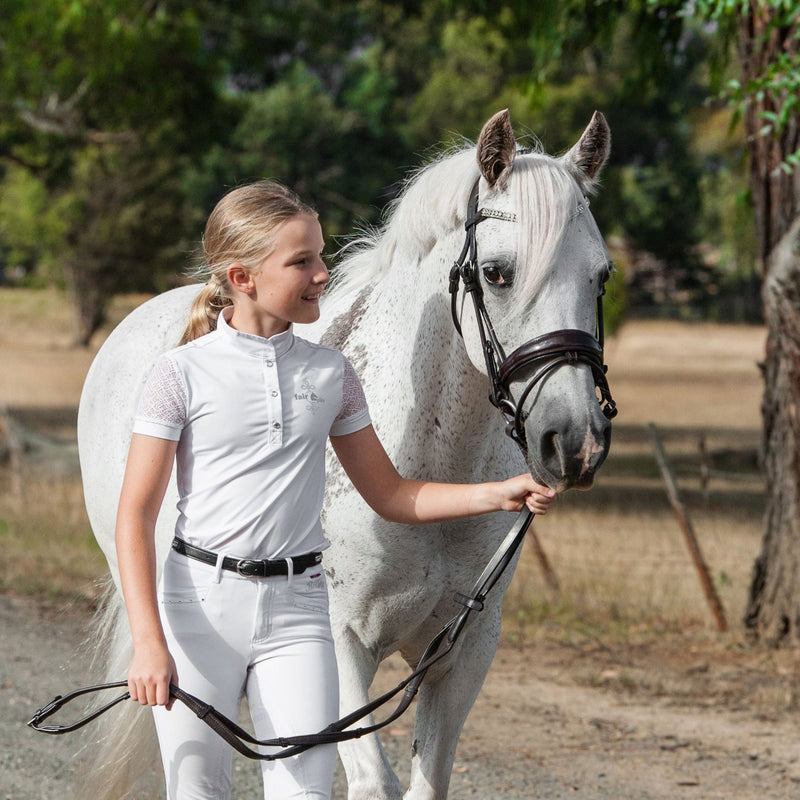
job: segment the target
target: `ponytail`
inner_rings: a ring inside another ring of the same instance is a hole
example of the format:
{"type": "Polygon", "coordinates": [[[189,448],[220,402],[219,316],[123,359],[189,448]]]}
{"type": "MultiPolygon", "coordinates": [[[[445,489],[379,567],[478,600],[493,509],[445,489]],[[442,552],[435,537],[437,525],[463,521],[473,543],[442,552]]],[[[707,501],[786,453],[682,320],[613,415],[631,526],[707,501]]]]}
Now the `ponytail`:
{"type": "Polygon", "coordinates": [[[212,275],[195,298],[191,307],[187,324],[178,344],[183,345],[216,329],[218,317],[222,310],[227,306],[232,305],[232,301],[228,296],[216,276],[212,275]]]}

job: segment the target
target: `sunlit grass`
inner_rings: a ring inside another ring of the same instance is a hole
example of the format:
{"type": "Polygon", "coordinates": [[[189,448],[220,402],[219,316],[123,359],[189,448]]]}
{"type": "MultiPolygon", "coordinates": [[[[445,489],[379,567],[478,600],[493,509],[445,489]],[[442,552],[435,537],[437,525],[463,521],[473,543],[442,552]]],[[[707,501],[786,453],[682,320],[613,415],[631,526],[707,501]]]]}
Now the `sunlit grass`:
{"type": "Polygon", "coordinates": [[[84,508],[81,482],[77,476],[62,476],[41,480],[27,475],[14,489],[5,470],[0,479],[0,545],[3,555],[0,561],[0,592],[13,592],[48,599],[74,599],[94,601],[99,593],[98,581],[107,573],[106,562],[92,534],[84,508]]]}
{"type": "MultiPolygon", "coordinates": [[[[615,477],[613,472],[590,493],[562,496],[548,515],[535,521],[535,530],[559,584],[557,593],[547,585],[531,544],[525,546],[514,579],[504,601],[504,635],[507,640],[529,640],[559,632],[559,637],[622,637],[636,627],[667,631],[701,628],[716,630],[717,625],[682,531],[657,480],[636,480],[615,477]]],[[[748,595],[751,569],[761,545],[764,496],[756,475],[752,487],[738,483],[713,482],[707,495],[684,484],[683,499],[707,568],[722,605],[729,630],[740,630],[748,595]]]]}

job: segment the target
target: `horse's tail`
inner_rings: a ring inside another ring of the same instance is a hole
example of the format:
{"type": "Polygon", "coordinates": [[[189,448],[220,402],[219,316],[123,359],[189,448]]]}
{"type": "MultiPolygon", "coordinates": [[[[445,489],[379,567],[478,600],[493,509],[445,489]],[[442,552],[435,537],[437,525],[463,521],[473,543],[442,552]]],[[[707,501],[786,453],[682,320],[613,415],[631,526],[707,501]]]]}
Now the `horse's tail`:
{"type": "MultiPolygon", "coordinates": [[[[82,756],[76,776],[76,797],[89,798],[93,800],[118,800],[144,796],[135,789],[142,777],[151,779],[158,760],[158,750],[152,713],[132,701],[124,701],[88,725],[82,756]]],[[[132,654],[129,628],[122,597],[110,580],[109,586],[95,617],[90,645],[93,649],[93,672],[100,675],[103,682],[120,681],[127,673],[132,654]]]]}

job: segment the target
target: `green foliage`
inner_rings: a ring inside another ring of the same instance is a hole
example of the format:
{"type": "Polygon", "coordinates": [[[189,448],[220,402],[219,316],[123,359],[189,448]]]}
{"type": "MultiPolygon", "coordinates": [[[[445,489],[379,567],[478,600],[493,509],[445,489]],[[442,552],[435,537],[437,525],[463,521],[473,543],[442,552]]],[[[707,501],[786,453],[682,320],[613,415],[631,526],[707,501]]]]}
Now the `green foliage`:
{"type": "Polygon", "coordinates": [[[757,285],[757,248],[753,219],[753,212],[747,178],[744,133],[740,124],[731,131],[732,111],[725,107],[709,109],[697,114],[693,130],[693,151],[703,166],[699,184],[702,207],[698,222],[698,235],[705,248],[717,254],[714,283],[708,287],[717,297],[715,304],[723,306],[719,311],[725,314],[725,308],[733,305],[738,311],[727,311],[728,315],[749,320],[759,320],[760,306],[757,285]]]}
{"type": "Polygon", "coordinates": [[[175,269],[180,262],[173,250],[181,202],[179,176],[175,161],[161,157],[145,142],[125,146],[107,145],[101,148],[89,147],[75,152],[70,190],[64,195],[68,233],[64,240],[61,259],[74,305],[78,308],[80,324],[79,341],[87,341],[104,320],[108,301],[117,292],[150,289],[169,267],[175,269]]]}
{"type": "Polygon", "coordinates": [[[225,142],[213,146],[198,165],[188,170],[187,179],[192,191],[209,209],[226,188],[244,181],[262,178],[273,178],[291,186],[320,211],[320,218],[326,233],[336,235],[349,232],[355,219],[371,219],[376,212],[370,203],[377,200],[383,187],[394,179],[394,163],[390,154],[396,150],[396,138],[385,120],[392,84],[370,66],[368,57],[347,73],[342,92],[343,108],[325,90],[321,80],[301,61],[294,62],[284,76],[269,88],[249,93],[225,142]]]}
{"type": "Polygon", "coordinates": [[[429,75],[410,105],[408,133],[412,140],[420,142],[437,142],[454,136],[454,120],[458,122],[458,131],[475,137],[489,114],[498,109],[492,107],[503,88],[504,77],[503,62],[509,45],[500,30],[493,28],[484,17],[460,17],[445,23],[441,31],[440,50],[431,62],[429,75]]]}
{"type": "MultiPolygon", "coordinates": [[[[697,0],[692,9],[694,14],[717,23],[728,37],[732,36],[736,24],[742,17],[754,20],[755,39],[749,44],[753,51],[751,57],[758,67],[746,81],[731,77],[728,81],[722,96],[735,107],[738,116],[743,115],[749,104],[769,98],[771,108],[759,108],[758,115],[763,122],[758,134],[763,137],[780,138],[800,113],[800,5],[794,0],[759,0],[755,3],[750,0],[697,0]],[[775,54],[769,52],[776,36],[784,42],[775,54]]],[[[786,154],[780,168],[789,175],[800,165],[800,148],[786,154]]]]}
{"type": "Polygon", "coordinates": [[[629,310],[629,302],[625,276],[629,266],[623,253],[611,253],[614,263],[614,272],[606,287],[606,291],[603,302],[604,331],[607,336],[616,332],[622,325],[629,310]]]}
{"type": "MultiPolygon", "coordinates": [[[[349,151],[367,160],[371,154],[368,130],[357,110],[337,109],[334,99],[324,90],[320,81],[301,63],[297,63],[286,77],[272,87],[254,95],[233,134],[231,143],[241,175],[274,177],[294,187],[302,196],[322,210],[327,227],[337,233],[345,233],[354,211],[368,214],[367,208],[354,208],[349,198],[359,196],[356,190],[370,175],[362,170],[356,171],[352,156],[345,160],[340,157],[349,151]]],[[[373,94],[373,101],[380,107],[380,94],[373,94]]],[[[381,186],[372,188],[376,193],[381,186]]]]}
{"type": "MultiPolygon", "coordinates": [[[[552,153],[571,147],[597,107],[607,113],[615,139],[602,190],[592,206],[602,230],[625,238],[631,252],[646,251],[695,288],[709,284],[695,253],[721,230],[741,231],[740,207],[726,202],[730,195],[742,197],[741,171],[725,162],[708,178],[708,156],[693,146],[699,107],[720,82],[724,36],[710,35],[700,22],[711,19],[719,31],[730,32],[743,3],[700,0],[691,7],[678,0],[582,0],[492,3],[481,0],[301,0],[291,3],[251,0],[233,4],[210,0],[168,0],[154,5],[132,0],[7,0],[0,10],[0,263],[68,282],[87,331],[98,324],[114,291],[163,289],[197,241],[207,213],[224,190],[243,181],[272,176],[291,185],[318,207],[326,235],[343,234],[359,223],[375,223],[407,171],[434,145],[477,135],[483,120],[502,107],[510,107],[517,131],[532,130],[552,153]]],[[[778,87],[787,100],[764,124],[777,131],[797,111],[797,70],[790,74],[777,63],[764,82],[746,91],[778,87]]],[[[744,243],[731,249],[717,235],[713,243],[724,260],[743,264],[744,243]]],[[[780,0],[787,19],[798,12],[780,0]]],[[[800,154],[792,154],[786,165],[800,164],[800,154]]]]}
{"type": "Polygon", "coordinates": [[[3,6],[0,76],[0,156],[9,168],[3,179],[4,195],[22,186],[39,187],[39,195],[29,193],[30,209],[50,209],[33,226],[19,227],[7,203],[0,211],[0,229],[18,231],[2,243],[6,258],[22,258],[21,263],[46,262],[56,255],[81,319],[81,341],[86,341],[103,319],[107,302],[115,291],[142,287],[143,268],[131,269],[134,258],[148,267],[147,285],[152,286],[160,264],[168,267],[163,251],[182,236],[183,208],[173,189],[182,160],[202,151],[215,130],[218,102],[215,84],[220,66],[204,47],[198,17],[186,9],[171,15],[169,4],[147,5],[134,0],[11,0],[3,6]]]}
{"type": "Polygon", "coordinates": [[[18,275],[27,275],[30,282],[46,283],[60,278],[57,271],[59,247],[66,232],[65,209],[63,204],[51,204],[46,187],[35,175],[13,163],[6,172],[0,196],[0,263],[18,275]]]}

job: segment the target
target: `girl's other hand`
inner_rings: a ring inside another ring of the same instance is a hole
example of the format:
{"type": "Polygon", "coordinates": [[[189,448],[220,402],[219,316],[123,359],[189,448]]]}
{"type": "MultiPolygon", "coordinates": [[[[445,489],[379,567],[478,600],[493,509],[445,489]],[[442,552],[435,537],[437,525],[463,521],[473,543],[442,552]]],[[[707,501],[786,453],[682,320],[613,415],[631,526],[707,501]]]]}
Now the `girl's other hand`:
{"type": "Polygon", "coordinates": [[[174,661],[165,644],[154,644],[136,646],[128,675],[128,689],[132,700],[150,706],[163,705],[169,710],[172,706],[175,698],[170,696],[169,688],[170,684],[178,685],[178,677],[174,661]]]}

